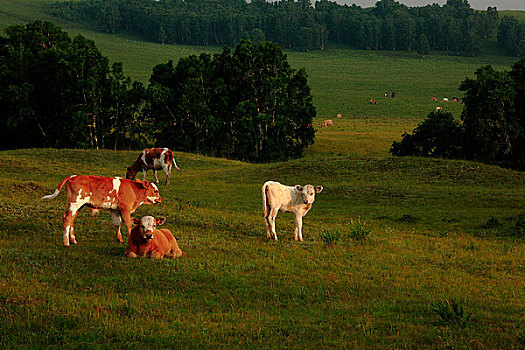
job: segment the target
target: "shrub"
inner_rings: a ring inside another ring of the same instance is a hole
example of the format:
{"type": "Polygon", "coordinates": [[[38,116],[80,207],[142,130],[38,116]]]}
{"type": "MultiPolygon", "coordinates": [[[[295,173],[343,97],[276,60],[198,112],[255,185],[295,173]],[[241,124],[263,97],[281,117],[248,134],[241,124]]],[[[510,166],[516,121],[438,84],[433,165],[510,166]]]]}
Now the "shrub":
{"type": "Polygon", "coordinates": [[[458,158],[462,156],[463,129],[459,122],[456,121],[450,113],[440,112],[435,113],[433,112],[428,115],[426,120],[419,124],[412,134],[404,133],[400,142],[394,141],[389,152],[396,156],[420,156],[429,157],[458,158]]]}

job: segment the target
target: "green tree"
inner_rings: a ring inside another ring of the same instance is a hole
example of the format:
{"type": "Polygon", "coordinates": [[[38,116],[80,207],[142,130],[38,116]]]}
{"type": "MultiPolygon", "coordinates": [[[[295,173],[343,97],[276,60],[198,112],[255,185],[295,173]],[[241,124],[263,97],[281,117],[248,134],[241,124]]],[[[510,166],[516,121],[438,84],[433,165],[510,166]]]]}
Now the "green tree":
{"type": "Polygon", "coordinates": [[[3,112],[0,127],[0,148],[27,147],[105,147],[105,138],[112,125],[111,117],[112,81],[108,60],[98,50],[93,42],[79,35],[72,40],[67,34],[50,22],[37,21],[24,25],[17,25],[6,28],[7,38],[1,39],[0,63],[0,108],[3,112]]]}
{"type": "Polygon", "coordinates": [[[418,156],[429,157],[452,158],[460,158],[463,154],[462,146],[463,142],[463,130],[461,125],[454,118],[451,113],[437,112],[439,113],[432,112],[427,117],[424,122],[420,123],[412,133],[413,134],[404,133],[401,141],[392,143],[390,151],[394,156],[418,156]]]}
{"type": "Polygon", "coordinates": [[[175,68],[172,61],[154,68],[148,89],[150,112],[162,132],[158,137],[164,144],[176,149],[251,161],[275,161],[300,157],[305,147],[313,143],[315,132],[311,125],[315,110],[304,70],[297,71],[291,68],[281,48],[275,43],[265,42],[257,45],[249,41],[241,41],[232,52],[227,48],[212,57],[205,54],[180,59],[175,68]]]}
{"type": "Polygon", "coordinates": [[[421,34],[419,38],[418,44],[417,47],[417,51],[420,55],[424,56],[429,54],[430,52],[430,46],[427,38],[425,34],[421,34]]]}
{"type": "Polygon", "coordinates": [[[497,72],[490,66],[484,66],[475,71],[476,79],[467,78],[460,86],[460,91],[465,91],[464,106],[462,117],[465,133],[464,151],[467,158],[490,163],[507,162],[511,160],[514,143],[520,133],[518,120],[515,111],[515,91],[513,79],[507,72],[497,72]]]}

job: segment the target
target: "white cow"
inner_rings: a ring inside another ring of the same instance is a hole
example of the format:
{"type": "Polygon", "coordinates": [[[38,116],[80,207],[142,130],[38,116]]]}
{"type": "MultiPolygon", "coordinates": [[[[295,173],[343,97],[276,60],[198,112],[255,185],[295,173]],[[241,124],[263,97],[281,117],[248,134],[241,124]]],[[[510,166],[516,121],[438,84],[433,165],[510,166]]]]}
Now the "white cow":
{"type": "Polygon", "coordinates": [[[315,199],[315,194],[320,193],[323,189],[322,185],[315,187],[311,185],[302,186],[298,185],[292,187],[283,185],[278,182],[268,181],[262,187],[262,193],[263,211],[266,224],[267,234],[268,239],[278,240],[276,233],[275,226],[275,219],[279,211],[290,212],[295,215],[294,239],[298,241],[303,241],[302,230],[302,219],[309,211],[315,199]]]}

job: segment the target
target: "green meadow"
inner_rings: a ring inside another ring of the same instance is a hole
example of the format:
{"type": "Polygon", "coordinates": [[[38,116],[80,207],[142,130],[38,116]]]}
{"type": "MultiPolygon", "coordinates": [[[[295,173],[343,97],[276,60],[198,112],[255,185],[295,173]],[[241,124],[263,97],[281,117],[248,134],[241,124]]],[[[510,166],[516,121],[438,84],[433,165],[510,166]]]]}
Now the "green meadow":
{"type": "MultiPolygon", "coordinates": [[[[301,159],[273,164],[254,164],[176,152],[177,164],[185,171],[172,173],[172,186],[164,186],[164,174],[159,174],[162,204],[139,207],[135,216],[151,215],[167,217],[164,227],[172,231],[187,256],[176,260],[125,259],[125,244],[116,242],[109,212],[93,216],[84,208],[74,222],[78,245],[65,248],[62,244],[62,216],[66,206],[64,193],[47,202],[39,198],[52,193],[63,178],[74,173],[124,177],[125,167],[135,160],[139,151],[28,149],[0,151],[0,348],[262,348],[354,348],[375,349],[422,348],[523,349],[525,345],[525,173],[488,165],[457,160],[390,157],[389,146],[439,105],[459,118],[463,105],[442,98],[463,97],[457,86],[480,66],[490,64],[498,70],[508,70],[517,59],[499,54],[493,41],[486,44],[480,57],[466,58],[433,53],[424,58],[405,52],[369,52],[337,48],[306,53],[287,51],[289,60],[295,68],[306,67],[318,114],[316,142],[301,159]],[[277,215],[278,242],[267,241],[262,211],[261,185],[269,179],[292,185],[324,185],[303,225],[304,242],[293,241],[293,216],[285,212],[277,215]],[[323,119],[333,119],[333,128],[318,128],[323,119]],[[383,97],[384,90],[396,90],[396,98],[383,97]]],[[[0,0],[0,27],[41,18],[54,21],[72,35],[80,34],[95,40],[100,50],[113,61],[123,61],[125,73],[147,84],[153,65],[192,54],[219,52],[220,48],[158,45],[123,34],[109,35],[50,16],[44,0],[0,0]]]]}

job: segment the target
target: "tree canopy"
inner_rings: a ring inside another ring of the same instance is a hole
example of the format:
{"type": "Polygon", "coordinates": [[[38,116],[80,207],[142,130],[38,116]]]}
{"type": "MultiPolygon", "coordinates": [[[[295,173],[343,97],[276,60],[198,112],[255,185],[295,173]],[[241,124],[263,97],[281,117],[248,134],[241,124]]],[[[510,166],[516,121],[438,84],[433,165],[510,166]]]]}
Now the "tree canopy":
{"type": "Polygon", "coordinates": [[[150,79],[149,93],[152,112],[161,126],[157,137],[162,143],[175,149],[253,161],[274,161],[300,157],[305,147],[313,143],[315,132],[311,121],[316,115],[305,71],[292,69],[280,47],[276,43],[265,42],[257,45],[249,41],[241,41],[232,53],[227,47],[219,54],[212,56],[204,54],[182,58],[175,67],[172,61],[156,66],[150,79]]]}
{"type": "Polygon", "coordinates": [[[329,41],[369,50],[410,50],[421,45],[421,34],[427,38],[429,50],[449,51],[455,54],[474,55],[479,48],[480,42],[496,29],[498,24],[498,14],[495,8],[490,7],[485,11],[474,11],[466,0],[449,0],[442,6],[435,4],[422,7],[408,7],[393,0],[379,0],[373,8],[342,5],[326,0],[312,2],[308,0],[268,2],[264,0],[253,0],[248,3],[244,0],[181,0],[159,1],[129,0],[81,0],[55,3],[55,13],[70,20],[94,22],[101,30],[112,33],[121,29],[138,34],[152,41],[175,44],[219,45],[235,46],[241,39],[248,39],[254,42],[271,41],[279,43],[283,47],[303,50],[323,49],[329,41]]]}
{"type": "Polygon", "coordinates": [[[232,53],[228,48],[213,56],[206,54],[182,58],[176,65],[171,61],[154,67],[148,87],[133,81],[124,74],[122,64],[117,62],[110,67],[107,58],[100,53],[93,42],[79,35],[72,39],[62,30],[50,22],[35,21],[26,25],[16,25],[6,29],[7,37],[0,37],[0,107],[3,116],[0,120],[0,149],[27,147],[109,148],[138,148],[158,144],[179,150],[251,161],[276,161],[300,157],[304,149],[314,142],[315,132],[311,121],[316,115],[305,71],[292,69],[278,44],[267,42],[255,44],[250,41],[241,41],[232,53]]]}

